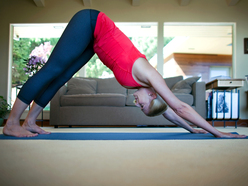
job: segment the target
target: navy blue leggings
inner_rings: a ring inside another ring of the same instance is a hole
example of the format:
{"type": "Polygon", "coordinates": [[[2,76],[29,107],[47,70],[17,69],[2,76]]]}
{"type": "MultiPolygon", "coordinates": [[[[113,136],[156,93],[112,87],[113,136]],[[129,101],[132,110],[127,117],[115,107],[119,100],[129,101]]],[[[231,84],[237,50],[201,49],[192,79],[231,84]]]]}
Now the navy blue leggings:
{"type": "Polygon", "coordinates": [[[86,9],[88,10],[82,10],[75,14],[68,24],[66,28],[53,51],[44,67],[39,71],[24,84],[17,97],[26,104],[30,104],[34,100],[40,107],[45,107],[48,103],[53,97],[59,89],[63,85],[83,66],[87,63],[94,54],[93,46],[94,38],[94,32],[97,18],[99,11],[86,9]]]}

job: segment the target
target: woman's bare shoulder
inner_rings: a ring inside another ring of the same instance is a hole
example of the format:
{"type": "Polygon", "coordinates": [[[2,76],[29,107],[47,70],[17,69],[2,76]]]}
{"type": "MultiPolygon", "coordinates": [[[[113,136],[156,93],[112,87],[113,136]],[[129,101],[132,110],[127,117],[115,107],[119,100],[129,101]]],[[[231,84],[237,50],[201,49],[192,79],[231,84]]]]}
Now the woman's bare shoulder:
{"type": "Polygon", "coordinates": [[[154,67],[152,67],[150,63],[144,58],[138,58],[135,62],[132,69],[132,73],[133,77],[137,82],[143,86],[150,87],[151,85],[149,80],[152,75],[158,73],[154,67]]]}

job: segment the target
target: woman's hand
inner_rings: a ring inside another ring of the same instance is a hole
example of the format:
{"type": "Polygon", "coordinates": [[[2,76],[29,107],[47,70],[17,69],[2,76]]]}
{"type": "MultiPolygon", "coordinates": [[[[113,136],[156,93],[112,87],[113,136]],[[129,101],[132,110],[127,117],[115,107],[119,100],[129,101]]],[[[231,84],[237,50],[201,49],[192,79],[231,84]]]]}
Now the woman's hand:
{"type": "Polygon", "coordinates": [[[199,134],[205,134],[210,133],[204,130],[199,130],[195,129],[190,133],[199,134]]]}
{"type": "MultiPolygon", "coordinates": [[[[248,137],[246,135],[242,135],[234,134],[230,133],[220,132],[222,134],[220,136],[216,136],[214,137],[221,138],[243,138],[248,137]]],[[[208,132],[204,130],[200,130],[194,129],[195,130],[190,133],[200,134],[204,134],[208,133],[208,132]]]]}
{"type": "Polygon", "coordinates": [[[244,138],[248,136],[244,135],[241,135],[228,133],[220,132],[221,134],[221,136],[215,136],[218,138],[244,138]]]}

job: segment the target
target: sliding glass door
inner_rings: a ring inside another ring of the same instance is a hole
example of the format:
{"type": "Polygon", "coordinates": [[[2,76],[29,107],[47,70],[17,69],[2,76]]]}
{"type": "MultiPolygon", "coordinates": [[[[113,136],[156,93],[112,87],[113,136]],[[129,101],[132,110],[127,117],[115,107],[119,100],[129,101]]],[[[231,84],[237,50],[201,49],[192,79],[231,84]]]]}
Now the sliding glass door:
{"type": "Polygon", "coordinates": [[[164,23],[164,36],[165,40],[168,38],[174,38],[163,48],[164,65],[163,67],[164,77],[169,77],[173,76],[182,75],[185,77],[196,76],[201,76],[201,80],[207,82],[213,78],[217,76],[232,76],[231,72],[232,64],[232,55],[233,40],[232,42],[233,34],[233,24],[207,23],[164,23]],[[218,73],[213,73],[213,71],[217,72],[218,73]],[[218,72],[216,70],[218,68],[218,72]]]}

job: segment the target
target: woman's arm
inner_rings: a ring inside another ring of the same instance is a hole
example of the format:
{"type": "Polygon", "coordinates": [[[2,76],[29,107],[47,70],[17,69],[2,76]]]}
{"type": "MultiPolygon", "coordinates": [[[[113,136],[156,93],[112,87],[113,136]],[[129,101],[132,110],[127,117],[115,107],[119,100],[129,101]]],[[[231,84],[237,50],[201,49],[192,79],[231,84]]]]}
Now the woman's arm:
{"type": "Polygon", "coordinates": [[[149,86],[154,88],[155,90],[171,108],[175,113],[184,119],[201,128],[209,132],[215,136],[216,137],[233,137],[242,138],[246,136],[232,134],[230,133],[224,133],[219,131],[213,127],[203,118],[191,107],[187,104],[179,100],[171,91],[166,84],[162,76],[150,65],[148,61],[142,59],[136,61],[133,66],[133,75],[136,81],[142,85],[145,86],[149,87],[149,86]]]}
{"type": "Polygon", "coordinates": [[[215,136],[216,137],[237,138],[242,138],[247,137],[243,135],[239,135],[228,133],[224,133],[219,131],[213,127],[203,118],[191,107],[187,104],[179,100],[170,90],[162,77],[158,72],[156,76],[154,73],[148,81],[152,84],[151,85],[155,90],[167,103],[173,110],[176,114],[188,121],[189,121],[195,125],[209,132],[215,136]]]}
{"type": "Polygon", "coordinates": [[[197,130],[193,128],[185,121],[180,117],[169,107],[168,108],[163,114],[164,117],[175,124],[187,130],[192,133],[208,133],[207,131],[203,130],[197,130]]]}

